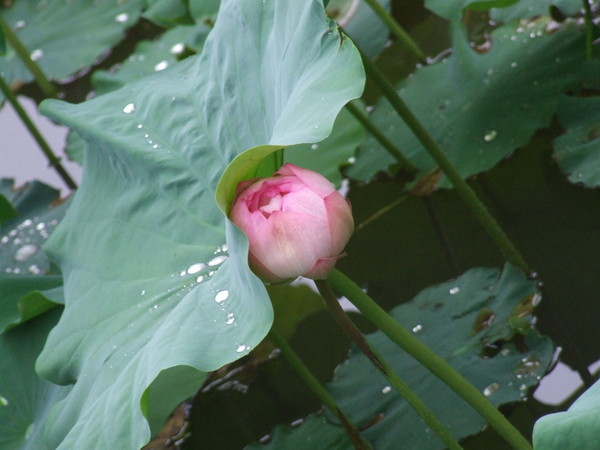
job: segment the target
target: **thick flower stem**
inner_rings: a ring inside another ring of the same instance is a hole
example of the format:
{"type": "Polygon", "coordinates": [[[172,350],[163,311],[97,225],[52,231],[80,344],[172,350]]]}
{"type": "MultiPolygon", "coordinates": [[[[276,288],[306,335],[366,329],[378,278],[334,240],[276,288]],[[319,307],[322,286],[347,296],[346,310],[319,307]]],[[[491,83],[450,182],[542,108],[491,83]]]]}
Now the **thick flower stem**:
{"type": "Polygon", "coordinates": [[[356,426],[345,414],[339,407],[335,401],[304,364],[298,356],[283,338],[273,329],[269,333],[269,338],[279,349],[288,362],[305,383],[328,409],[335,414],[336,414],[349,438],[357,450],[370,450],[372,447],[362,437],[356,426]]]}
{"type": "Polygon", "coordinates": [[[426,58],[425,54],[414,40],[409,35],[377,0],[364,0],[371,8],[374,12],[386,25],[394,35],[403,45],[407,49],[420,61],[424,62],[426,58]]]}
{"type": "Polygon", "coordinates": [[[364,336],[345,313],[339,304],[338,300],[329,283],[324,280],[315,280],[315,283],[321,295],[339,326],[358,348],[369,360],[386,378],[390,383],[420,416],[433,432],[435,432],[449,449],[457,450],[462,448],[452,435],[429,408],[409,386],[401,380],[384,358],[370,345],[364,336]]]}
{"type": "Polygon", "coordinates": [[[521,254],[512,243],[486,207],[446,156],[443,151],[400,97],[390,83],[374,64],[363,54],[363,61],[367,75],[373,79],[392,106],[422,144],[450,181],[464,202],[482,225],[510,263],[518,267],[526,273],[532,273],[521,254]]]}
{"type": "Polygon", "coordinates": [[[585,49],[586,59],[591,59],[592,55],[593,31],[593,21],[591,8],[589,0],[582,0],[585,14],[585,49]]]}
{"type": "Polygon", "coordinates": [[[55,87],[48,79],[37,63],[32,60],[29,52],[11,28],[6,22],[0,13],[0,26],[3,30],[7,41],[34,77],[38,86],[47,97],[56,97],[57,91],[55,87]]]}
{"type": "Polygon", "coordinates": [[[480,414],[514,449],[523,450],[532,450],[531,445],[523,436],[488,400],[484,395],[455,370],[442,358],[437,355],[406,330],[353,282],[338,270],[334,269],[329,276],[328,280],[336,291],[354,304],[365,317],[375,325],[400,347],[453,390],[480,414]]]}
{"type": "Polygon", "coordinates": [[[55,155],[50,147],[39,131],[20,104],[18,100],[7,84],[2,76],[0,76],[0,90],[11,104],[18,115],[36,141],[48,160],[50,166],[52,166],[70,189],[76,189],[77,185],[62,165],[59,158],[55,155]]]}
{"type": "Polygon", "coordinates": [[[405,170],[412,172],[417,171],[414,166],[401,152],[373,123],[370,118],[351,102],[348,102],[345,107],[361,124],[388,152],[405,170]]]}

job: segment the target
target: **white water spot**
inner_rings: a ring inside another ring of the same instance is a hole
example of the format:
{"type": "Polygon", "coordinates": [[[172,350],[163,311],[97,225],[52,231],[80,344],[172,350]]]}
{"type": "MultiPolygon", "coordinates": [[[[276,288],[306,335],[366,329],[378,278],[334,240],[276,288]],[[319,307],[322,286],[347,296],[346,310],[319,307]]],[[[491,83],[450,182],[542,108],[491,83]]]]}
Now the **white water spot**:
{"type": "Polygon", "coordinates": [[[167,68],[169,64],[168,61],[164,60],[162,61],[161,61],[155,65],[154,70],[158,72],[159,71],[161,71],[167,68]]]}
{"type": "Polygon", "coordinates": [[[453,295],[457,294],[460,290],[461,289],[457,286],[453,287],[449,290],[449,292],[452,296],[453,295]]]}
{"type": "Polygon", "coordinates": [[[210,267],[216,266],[223,263],[223,262],[227,260],[228,257],[225,255],[219,255],[221,256],[217,256],[209,261],[208,264],[208,266],[212,266],[210,267]]]}
{"type": "Polygon", "coordinates": [[[129,18],[129,14],[127,13],[120,13],[122,14],[118,14],[115,18],[115,21],[119,23],[123,23],[127,22],[129,18]]]}
{"type": "Polygon", "coordinates": [[[220,303],[224,302],[228,297],[229,295],[229,291],[227,290],[222,290],[218,292],[217,292],[214,299],[216,301],[214,302],[220,303]]]}
{"type": "Polygon", "coordinates": [[[129,103],[123,108],[123,112],[126,114],[130,114],[134,112],[135,112],[136,108],[134,104],[133,103],[129,103]]]}
{"type": "Polygon", "coordinates": [[[311,147],[312,150],[317,150],[319,146],[317,145],[319,144],[312,144],[311,147]]]}
{"type": "Polygon", "coordinates": [[[35,254],[37,252],[38,248],[37,246],[30,244],[23,246],[16,250],[13,257],[15,261],[21,262],[25,261],[35,254]]]}
{"type": "Polygon", "coordinates": [[[515,68],[519,65],[518,64],[517,62],[512,62],[510,66],[512,67],[510,68],[515,68]]]}
{"type": "Polygon", "coordinates": [[[143,289],[140,294],[142,296],[144,296],[146,294],[146,290],[144,289],[143,289]]]}
{"type": "Polygon", "coordinates": [[[187,274],[191,275],[195,274],[199,272],[206,267],[206,265],[202,263],[197,263],[190,265],[187,270],[187,274]]]}
{"type": "Polygon", "coordinates": [[[196,280],[197,283],[200,283],[205,280],[203,279],[206,278],[202,275],[201,275],[197,277],[196,280]]]}
{"type": "Polygon", "coordinates": [[[36,50],[33,50],[30,56],[31,60],[33,61],[37,61],[43,57],[44,55],[43,50],[39,49],[34,49],[36,50]]]}
{"type": "Polygon", "coordinates": [[[249,347],[243,344],[238,344],[236,348],[236,352],[240,353],[248,349],[249,349],[249,347]]]}
{"type": "Polygon", "coordinates": [[[31,265],[28,269],[28,272],[34,275],[38,275],[42,272],[38,265],[33,264],[35,265],[31,265]]]}
{"type": "Polygon", "coordinates": [[[382,393],[385,394],[387,394],[391,392],[391,388],[390,386],[386,386],[382,389],[382,393]]]}
{"type": "Polygon", "coordinates": [[[36,230],[40,231],[44,229],[45,227],[46,226],[44,222],[41,222],[36,225],[36,230]]]}
{"type": "Polygon", "coordinates": [[[491,130],[485,134],[484,137],[484,141],[489,142],[493,141],[497,136],[497,134],[498,134],[496,130],[491,130]]]}
{"type": "Polygon", "coordinates": [[[9,401],[4,397],[0,395],[0,406],[7,406],[9,403],[9,401]]]}
{"type": "Polygon", "coordinates": [[[483,393],[486,397],[488,397],[495,393],[495,392],[499,390],[500,386],[499,383],[495,382],[493,382],[484,388],[483,393]]]}
{"type": "Polygon", "coordinates": [[[235,321],[235,318],[233,313],[228,313],[225,323],[228,325],[232,325],[235,321]]]}
{"type": "Polygon", "coordinates": [[[16,31],[25,27],[26,23],[24,20],[20,20],[16,22],[13,28],[16,31]]]}
{"type": "Polygon", "coordinates": [[[419,324],[415,326],[412,329],[413,333],[417,333],[421,331],[422,331],[423,327],[421,324],[419,324]]]}
{"type": "Polygon", "coordinates": [[[170,52],[170,53],[174,55],[178,55],[182,53],[185,49],[185,47],[184,43],[180,43],[177,43],[171,47],[170,52]]]}

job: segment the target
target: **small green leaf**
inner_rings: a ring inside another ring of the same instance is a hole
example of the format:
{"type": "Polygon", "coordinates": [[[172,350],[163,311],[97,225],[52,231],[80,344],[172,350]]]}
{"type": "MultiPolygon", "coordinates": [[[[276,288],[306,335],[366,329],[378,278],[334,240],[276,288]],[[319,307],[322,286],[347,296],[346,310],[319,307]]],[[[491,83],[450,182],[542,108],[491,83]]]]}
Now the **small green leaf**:
{"type": "Polygon", "coordinates": [[[533,441],[536,449],[550,450],[579,449],[593,448],[600,440],[600,428],[598,424],[598,411],[600,407],[600,382],[597,382],[578,398],[567,411],[544,416],[536,422],[533,433],[533,441]]]}
{"type": "Polygon", "coordinates": [[[569,181],[575,183],[581,183],[588,187],[600,187],[600,98],[596,97],[585,98],[569,97],[562,97],[559,111],[559,119],[566,130],[565,134],[555,139],[553,143],[553,155],[563,173],[567,174],[569,181]]]}

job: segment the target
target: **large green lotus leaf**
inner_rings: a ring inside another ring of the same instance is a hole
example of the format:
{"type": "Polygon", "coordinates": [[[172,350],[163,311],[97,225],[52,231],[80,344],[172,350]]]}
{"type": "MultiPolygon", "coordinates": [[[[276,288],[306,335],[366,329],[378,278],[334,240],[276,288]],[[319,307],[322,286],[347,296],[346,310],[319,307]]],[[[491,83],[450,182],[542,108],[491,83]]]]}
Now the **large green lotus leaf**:
{"type": "Polygon", "coordinates": [[[570,181],[574,183],[581,183],[589,187],[600,187],[600,98],[594,97],[589,98],[563,97],[560,104],[559,115],[560,122],[566,129],[565,134],[555,139],[553,143],[554,150],[553,155],[563,173],[567,174],[570,181]]]}
{"type": "Polygon", "coordinates": [[[503,8],[518,2],[521,0],[425,0],[425,6],[434,13],[449,20],[460,20],[465,9],[487,10],[493,8],[503,8]]]}
{"type": "Polygon", "coordinates": [[[549,15],[551,5],[559,8],[564,15],[574,15],[582,9],[582,4],[581,0],[519,0],[516,4],[504,9],[495,9],[491,11],[490,15],[493,20],[507,22],[511,20],[522,19],[527,19],[542,15],[549,15]]]}
{"type": "Polygon", "coordinates": [[[365,131],[362,125],[344,108],[336,119],[331,135],[320,143],[299,145],[285,149],[284,161],[319,172],[337,186],[341,185],[342,177],[340,170],[341,166],[348,165],[357,148],[365,139],[365,131]]]}
{"type": "MultiPolygon", "coordinates": [[[[525,144],[537,129],[549,123],[558,106],[558,94],[577,83],[577,72],[584,60],[580,30],[570,23],[551,33],[546,31],[547,20],[541,20],[519,29],[516,24],[508,24],[495,30],[491,37],[491,48],[486,54],[478,54],[469,46],[461,26],[454,24],[454,53],[440,63],[420,69],[413,76],[400,85],[398,92],[433,137],[439,143],[461,175],[466,177],[489,169],[520,146],[525,144]]],[[[435,164],[418,140],[385,100],[378,101],[371,118],[391,141],[395,143],[419,170],[421,175],[435,169],[435,164]]],[[[358,151],[356,164],[347,171],[350,176],[360,180],[370,179],[377,171],[385,169],[395,161],[371,136],[358,151]]],[[[449,187],[449,182],[443,176],[438,186],[449,187]]]]}
{"type": "Polygon", "coordinates": [[[537,421],[534,428],[533,437],[535,448],[546,450],[579,449],[593,449],[600,440],[600,419],[598,412],[600,405],[600,382],[597,382],[578,398],[567,411],[544,416],[537,421]]]}
{"type": "MultiPolygon", "coordinates": [[[[35,360],[40,352],[49,331],[56,323],[61,311],[57,308],[29,322],[0,335],[0,405],[0,447],[4,450],[52,450],[52,447],[45,445],[43,438],[43,429],[47,414],[54,404],[65,397],[71,387],[58,386],[41,379],[34,371],[35,360]]],[[[0,303],[5,302],[4,298],[0,295],[0,303]]]]}
{"type": "Polygon", "coordinates": [[[40,182],[29,183],[17,189],[12,179],[0,179],[0,193],[15,210],[17,214],[0,225],[0,296],[4,301],[0,303],[0,332],[11,326],[32,318],[56,305],[46,298],[42,291],[62,286],[62,276],[51,264],[41,247],[64,215],[68,206],[68,202],[60,202],[58,191],[40,182]]]}
{"type": "MultiPolygon", "coordinates": [[[[109,49],[121,40],[125,29],[136,23],[144,4],[144,0],[98,0],[91,2],[74,2],[70,1],[50,2],[35,0],[19,0],[11,3],[9,8],[0,10],[5,20],[15,31],[17,36],[31,53],[31,57],[51,79],[63,80],[91,65],[109,49]]],[[[0,70],[8,82],[17,81],[27,82],[33,80],[33,76],[29,73],[12,48],[9,48],[6,55],[0,58],[0,70]]]]}
{"type": "MultiPolygon", "coordinates": [[[[272,309],[263,285],[247,268],[247,240],[223,215],[215,203],[216,182],[235,156],[249,148],[275,148],[325,139],[341,106],[361,92],[364,81],[359,56],[349,40],[341,36],[318,2],[224,1],[218,19],[201,55],[185,60],[165,70],[77,106],[53,100],[43,103],[43,112],[75,129],[86,140],[83,181],[68,213],[46,247],[65,275],[65,311],[57,327],[51,333],[36,366],[43,376],[60,384],[76,383],[70,395],[53,410],[47,426],[49,444],[57,448],[139,448],[152,434],[144,416],[159,424],[150,384],[163,372],[174,374],[170,383],[188,386],[187,395],[204,380],[204,374],[244,355],[259,343],[272,324],[272,309]]],[[[167,407],[159,405],[164,421],[167,407]]]]}
{"type": "MultiPolygon", "coordinates": [[[[532,281],[527,279],[517,268],[507,265],[502,272],[496,269],[472,269],[457,279],[424,290],[410,302],[392,309],[391,314],[402,326],[413,331],[420,340],[445,360],[486,395],[495,406],[523,399],[529,387],[538,383],[552,359],[553,347],[550,338],[541,337],[535,329],[530,328],[532,309],[540,298],[532,281]]],[[[357,350],[353,350],[347,364],[340,366],[328,388],[341,407],[357,424],[362,425],[383,414],[383,418],[364,433],[377,449],[435,449],[444,447],[439,438],[424,425],[422,420],[394,390],[388,387],[388,382],[357,350]]],[[[476,412],[439,380],[391,342],[381,331],[368,335],[372,345],[380,351],[400,376],[428,405],[442,422],[459,439],[479,432],[486,422],[476,412]]]]}

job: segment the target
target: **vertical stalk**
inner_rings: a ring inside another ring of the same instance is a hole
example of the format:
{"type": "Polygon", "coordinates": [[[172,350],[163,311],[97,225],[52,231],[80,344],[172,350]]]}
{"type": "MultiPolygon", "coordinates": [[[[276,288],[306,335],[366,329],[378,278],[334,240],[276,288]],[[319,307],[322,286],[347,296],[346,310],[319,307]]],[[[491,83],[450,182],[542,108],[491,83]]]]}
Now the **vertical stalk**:
{"type": "Polygon", "coordinates": [[[394,342],[448,386],[470,405],[515,449],[522,450],[532,450],[531,445],[521,434],[489,401],[486,397],[443,359],[433,352],[399,324],[353,282],[335,268],[328,277],[328,281],[337,292],[350,300],[368,320],[374,324],[394,342]]]}
{"type": "Polygon", "coordinates": [[[365,1],[375,13],[386,25],[394,35],[403,45],[407,49],[421,62],[425,61],[426,57],[425,53],[420,48],[416,42],[409,35],[377,0],[365,0],[365,1]]]}
{"type": "Polygon", "coordinates": [[[463,449],[443,424],[439,421],[435,415],[413,390],[405,383],[398,376],[384,358],[373,348],[370,345],[364,336],[358,329],[342,309],[329,283],[324,280],[315,280],[315,283],[321,295],[339,326],[369,360],[386,378],[390,383],[420,416],[433,432],[435,432],[449,449],[454,450],[458,450],[463,449]]]}
{"type": "Polygon", "coordinates": [[[282,337],[273,329],[269,332],[269,338],[279,349],[290,365],[325,406],[338,416],[344,429],[356,450],[370,450],[371,446],[363,439],[354,423],[351,421],[339,407],[335,401],[304,364],[298,356],[282,337]]]}
{"type": "Polygon", "coordinates": [[[415,167],[387,137],[373,123],[370,118],[351,102],[350,102],[345,105],[346,108],[361,124],[388,152],[401,166],[407,170],[412,172],[417,171],[415,167]]]}
{"type": "Polygon", "coordinates": [[[592,13],[590,4],[589,0],[582,0],[585,13],[585,51],[586,59],[591,59],[592,55],[593,29],[592,13]]]}
{"type": "Polygon", "coordinates": [[[38,64],[31,59],[30,53],[11,28],[6,22],[0,13],[0,26],[4,32],[6,40],[15,51],[21,60],[34,77],[38,86],[47,97],[56,97],[57,91],[53,84],[48,79],[38,64]]]}
{"type": "Polygon", "coordinates": [[[31,134],[38,144],[42,151],[49,161],[49,165],[53,167],[69,188],[73,190],[77,188],[77,185],[62,165],[61,166],[60,159],[54,153],[35,125],[29,117],[18,101],[18,100],[7,84],[2,76],[0,76],[0,90],[11,104],[31,134]]]}
{"type": "Polygon", "coordinates": [[[502,252],[509,262],[518,267],[529,274],[531,271],[524,259],[482,202],[446,156],[443,151],[396,92],[393,86],[368,58],[363,54],[363,62],[367,73],[378,86],[399,115],[419,140],[453,185],[457,192],[502,252]]]}

